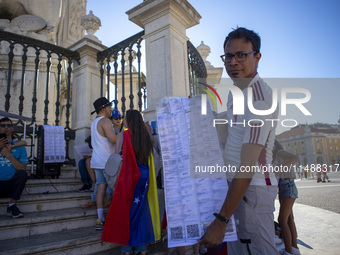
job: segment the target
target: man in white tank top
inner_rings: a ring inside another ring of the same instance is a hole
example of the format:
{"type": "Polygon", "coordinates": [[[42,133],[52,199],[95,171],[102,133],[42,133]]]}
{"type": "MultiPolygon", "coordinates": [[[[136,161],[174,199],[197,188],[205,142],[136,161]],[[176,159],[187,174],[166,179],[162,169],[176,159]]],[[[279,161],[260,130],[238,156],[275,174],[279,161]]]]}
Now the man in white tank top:
{"type": "Polygon", "coordinates": [[[105,191],[107,187],[107,183],[105,178],[103,174],[103,170],[105,169],[105,165],[110,155],[115,152],[115,148],[116,136],[113,127],[111,119],[110,121],[111,114],[112,108],[111,110],[112,103],[108,101],[105,97],[101,97],[93,103],[95,110],[90,114],[97,113],[96,119],[92,122],[91,127],[91,140],[93,151],[91,161],[91,168],[95,169],[97,189],[96,201],[97,205],[97,210],[98,218],[96,224],[96,229],[100,230],[103,229],[105,219],[103,210],[104,204],[105,191]]]}

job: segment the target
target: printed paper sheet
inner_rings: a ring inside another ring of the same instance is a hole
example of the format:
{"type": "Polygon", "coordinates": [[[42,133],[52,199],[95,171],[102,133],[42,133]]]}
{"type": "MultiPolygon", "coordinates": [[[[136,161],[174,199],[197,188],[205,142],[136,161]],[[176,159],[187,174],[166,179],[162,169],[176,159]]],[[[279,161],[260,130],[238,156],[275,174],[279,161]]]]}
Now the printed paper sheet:
{"type": "MultiPolygon", "coordinates": [[[[213,115],[211,109],[207,110],[207,115],[201,115],[201,97],[198,96],[190,99],[182,97],[164,98],[159,105],[157,111],[157,122],[162,153],[164,176],[165,200],[168,225],[168,246],[172,247],[185,246],[197,243],[197,241],[204,233],[207,228],[214,219],[213,212],[219,212],[227,193],[228,188],[227,181],[224,174],[220,174],[212,175],[208,173],[199,173],[195,172],[196,166],[202,167],[217,164],[224,165],[216,130],[212,124],[213,115]]],[[[225,241],[232,241],[237,239],[235,225],[233,216],[226,229],[225,241]]]]}
{"type": "Polygon", "coordinates": [[[64,127],[60,126],[55,126],[43,125],[44,129],[44,163],[61,163],[65,161],[65,144],[64,139],[65,135],[64,131],[64,127]]]}

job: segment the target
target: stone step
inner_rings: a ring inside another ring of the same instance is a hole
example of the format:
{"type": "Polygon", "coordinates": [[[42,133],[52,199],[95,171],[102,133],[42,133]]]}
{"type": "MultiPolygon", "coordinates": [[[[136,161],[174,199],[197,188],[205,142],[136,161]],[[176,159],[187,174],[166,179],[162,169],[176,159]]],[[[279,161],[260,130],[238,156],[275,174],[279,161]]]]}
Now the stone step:
{"type": "MultiPolygon", "coordinates": [[[[102,231],[95,230],[93,226],[89,227],[85,227],[69,230],[65,230],[55,233],[51,233],[29,236],[0,241],[0,255],[8,254],[15,255],[33,254],[38,255],[58,255],[62,254],[73,255],[85,255],[89,254],[96,255],[120,255],[121,253],[120,246],[115,244],[106,243],[100,242],[102,231]]],[[[177,254],[177,248],[168,248],[167,244],[167,240],[164,241],[148,245],[149,254],[156,255],[173,255],[177,254]]],[[[186,254],[192,254],[192,247],[188,246],[186,249],[186,254]]]]}
{"type": "Polygon", "coordinates": [[[59,178],[63,178],[61,179],[68,178],[76,178],[80,179],[80,176],[79,171],[77,167],[78,166],[63,166],[61,169],[61,174],[59,178]]]}
{"type": "MultiPolygon", "coordinates": [[[[51,215],[40,215],[41,219],[37,219],[38,214],[30,213],[29,216],[32,223],[27,226],[27,222],[25,218],[9,220],[8,223],[9,227],[12,227],[21,225],[23,232],[18,234],[15,238],[11,237],[10,240],[0,240],[0,255],[5,254],[77,254],[114,255],[120,255],[121,253],[119,245],[103,243],[100,241],[101,231],[94,230],[93,221],[91,218],[91,226],[84,227],[82,222],[81,228],[71,229],[69,227],[63,228],[62,222],[59,229],[54,229],[60,232],[53,233],[49,231],[49,220],[58,220],[62,217],[58,211],[59,216],[51,215]],[[30,229],[23,230],[28,227],[30,229]]],[[[159,242],[155,244],[150,244],[148,248],[149,254],[158,255],[173,255],[177,254],[176,248],[167,248],[167,239],[163,242],[159,242]]],[[[5,229],[5,219],[0,218],[0,235],[10,235],[15,233],[11,233],[5,229]]],[[[84,209],[84,215],[91,216],[95,210],[88,209],[84,209]]],[[[73,212],[75,217],[81,216],[71,209],[70,212],[73,212]]],[[[187,251],[192,251],[190,247],[187,247],[187,251]]]]}
{"type": "MultiPolygon", "coordinates": [[[[168,242],[167,240],[163,240],[165,241],[154,243],[156,244],[149,244],[148,247],[148,254],[157,255],[178,255],[177,248],[168,248],[168,242]]],[[[111,249],[104,251],[97,252],[90,255],[121,255],[121,249],[116,247],[116,248],[111,249]]],[[[187,246],[185,249],[185,254],[192,254],[193,252],[192,246],[187,246]]]]}
{"type": "Polygon", "coordinates": [[[51,233],[18,238],[0,241],[0,255],[22,255],[26,254],[45,255],[58,255],[62,254],[73,255],[78,255],[80,254],[85,255],[120,247],[116,244],[104,243],[100,241],[102,231],[96,231],[93,226],[89,227],[75,229],[63,231],[56,233],[51,233]]]}
{"type": "MultiPolygon", "coordinates": [[[[25,217],[16,219],[6,216],[9,198],[0,198],[0,255],[5,254],[50,254],[54,255],[65,254],[71,255],[76,254],[92,254],[98,252],[110,250],[117,250],[120,255],[120,249],[119,245],[104,243],[100,242],[101,231],[95,231],[95,221],[97,217],[97,212],[95,207],[85,209],[79,208],[91,199],[91,192],[80,192],[76,191],[82,186],[82,184],[77,167],[67,167],[63,166],[59,178],[51,178],[49,175],[42,178],[33,178],[28,180],[24,191],[18,204],[21,211],[25,213],[25,217]]],[[[108,207],[105,212],[107,215],[108,207]]]]}
{"type": "Polygon", "coordinates": [[[50,193],[65,192],[72,191],[72,192],[76,191],[80,188],[82,187],[82,181],[78,178],[65,178],[61,179],[28,179],[25,188],[23,192],[23,194],[42,194],[47,192],[50,193]]]}
{"type": "MultiPolygon", "coordinates": [[[[26,213],[24,218],[13,219],[12,217],[4,216],[0,216],[0,240],[5,240],[14,238],[25,237],[44,234],[74,229],[81,227],[95,227],[95,224],[97,216],[97,212],[95,207],[86,209],[80,208],[73,208],[48,211],[26,213]]],[[[108,209],[106,209],[105,214],[107,213],[108,209]]]]}
{"type": "MultiPolygon", "coordinates": [[[[17,205],[20,210],[24,213],[37,212],[54,210],[65,209],[73,208],[81,206],[90,200],[91,192],[57,192],[59,193],[37,194],[23,194],[20,200],[17,205]]],[[[8,203],[9,203],[9,198],[0,198],[0,215],[6,215],[8,203]]]]}

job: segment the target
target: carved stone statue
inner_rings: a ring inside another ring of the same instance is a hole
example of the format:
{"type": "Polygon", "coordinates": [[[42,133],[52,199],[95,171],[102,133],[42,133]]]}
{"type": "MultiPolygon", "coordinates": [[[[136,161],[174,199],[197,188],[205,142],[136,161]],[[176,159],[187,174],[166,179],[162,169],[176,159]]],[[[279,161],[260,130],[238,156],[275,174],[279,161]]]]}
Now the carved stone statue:
{"type": "Polygon", "coordinates": [[[100,19],[93,14],[93,10],[92,12],[91,10],[89,14],[82,17],[81,20],[81,24],[85,29],[87,33],[86,37],[98,42],[101,43],[101,41],[94,35],[101,25],[101,23],[100,19]]]}
{"type": "Polygon", "coordinates": [[[197,48],[198,51],[202,57],[204,61],[207,68],[213,68],[213,67],[209,61],[208,62],[207,58],[211,52],[210,47],[206,45],[205,45],[203,41],[201,41],[201,43],[197,48]]]}
{"type": "Polygon", "coordinates": [[[84,30],[80,23],[80,19],[86,12],[86,0],[55,0],[51,1],[41,0],[0,0],[0,30],[16,33],[42,40],[55,44],[66,47],[78,40],[83,36],[84,30]]]}

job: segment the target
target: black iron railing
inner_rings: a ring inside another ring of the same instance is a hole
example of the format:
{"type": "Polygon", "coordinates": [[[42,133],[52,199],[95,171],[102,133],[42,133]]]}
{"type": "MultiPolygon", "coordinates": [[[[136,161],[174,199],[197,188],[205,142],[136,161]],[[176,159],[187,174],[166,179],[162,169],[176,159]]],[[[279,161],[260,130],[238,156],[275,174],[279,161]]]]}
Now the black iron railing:
{"type": "MultiPolygon", "coordinates": [[[[45,42],[31,38],[3,31],[0,31],[0,58],[2,77],[7,77],[0,79],[0,85],[3,89],[0,92],[0,96],[4,98],[4,104],[1,103],[0,108],[7,112],[15,114],[29,116],[32,121],[27,124],[27,136],[32,142],[33,126],[34,123],[64,126],[65,130],[66,158],[66,164],[75,164],[74,159],[71,159],[69,152],[70,143],[75,137],[75,132],[70,128],[71,105],[71,84],[72,62],[80,60],[79,53],[45,42]],[[54,105],[49,103],[53,100],[54,105]],[[50,112],[52,107],[54,112],[50,112]]],[[[23,134],[23,122],[19,119],[15,124],[14,131],[23,134]]],[[[29,159],[34,161],[35,157],[31,154],[29,159]]]]}
{"type": "Polygon", "coordinates": [[[129,109],[137,109],[140,111],[146,109],[146,90],[145,77],[141,70],[141,43],[143,39],[144,31],[142,31],[127,39],[97,54],[97,60],[100,64],[101,90],[101,96],[105,96],[103,93],[107,93],[108,100],[110,100],[110,93],[107,92],[111,91],[111,86],[114,86],[114,108],[120,110],[123,115],[127,109],[126,103],[127,99],[126,96],[128,93],[129,103],[129,109]],[[133,60],[135,56],[137,59],[137,69],[134,71],[133,60]],[[119,107],[119,96],[121,104],[119,107]],[[137,96],[137,100],[133,99],[137,96]],[[125,84],[127,80],[128,84],[125,84]]]}
{"type": "MultiPolygon", "coordinates": [[[[0,70],[1,74],[0,79],[0,96],[3,100],[0,105],[0,110],[22,116],[28,116],[32,121],[27,124],[27,138],[33,140],[33,123],[65,126],[66,164],[75,164],[75,160],[70,157],[70,142],[75,139],[75,132],[70,128],[71,106],[71,86],[72,62],[80,60],[79,53],[48,43],[31,38],[7,32],[0,31],[0,70]]],[[[106,93],[109,100],[111,95],[107,93],[113,86],[114,108],[121,110],[123,116],[127,108],[141,111],[147,108],[146,99],[147,95],[145,75],[141,71],[141,44],[143,40],[144,31],[141,32],[97,54],[97,60],[100,64],[100,74],[101,80],[100,89],[102,97],[106,93]],[[137,61],[137,69],[132,65],[135,57],[137,61]]],[[[198,80],[206,78],[207,73],[204,61],[194,46],[188,40],[187,44],[190,87],[190,94],[195,95],[199,93],[197,84],[198,80]]],[[[15,124],[14,131],[22,136],[23,132],[23,122],[19,119],[15,124]]],[[[28,159],[35,160],[33,152],[28,159]]]]}
{"type": "Polygon", "coordinates": [[[198,81],[204,82],[204,81],[207,76],[207,72],[205,64],[203,59],[200,54],[195,47],[190,41],[187,41],[188,53],[189,78],[190,90],[190,95],[192,96],[203,93],[202,92],[202,91],[198,89],[198,81]]]}

